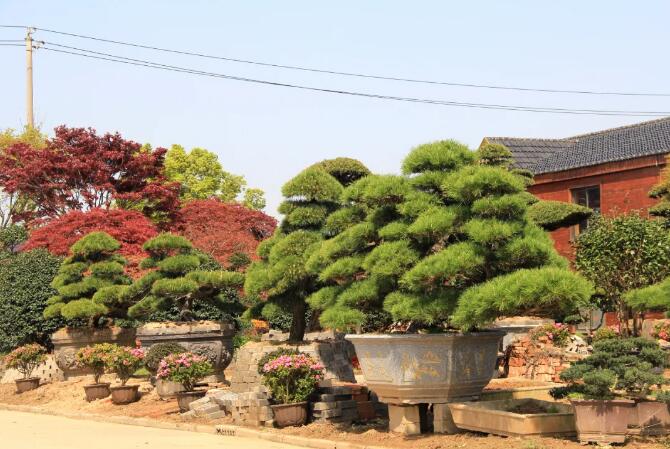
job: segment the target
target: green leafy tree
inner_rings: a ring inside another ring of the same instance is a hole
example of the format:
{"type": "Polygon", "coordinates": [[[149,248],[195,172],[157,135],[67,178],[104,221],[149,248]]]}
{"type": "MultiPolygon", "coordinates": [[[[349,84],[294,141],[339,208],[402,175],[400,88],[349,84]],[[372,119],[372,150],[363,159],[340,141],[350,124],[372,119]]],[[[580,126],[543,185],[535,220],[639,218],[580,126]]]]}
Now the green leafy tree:
{"type": "Polygon", "coordinates": [[[263,191],[259,189],[247,189],[244,177],[225,171],[220,163],[216,154],[202,148],[194,148],[188,153],[181,145],[173,145],[167,153],[165,161],[165,172],[168,179],[181,183],[181,199],[185,201],[215,197],[227,202],[234,202],[243,193],[242,203],[253,209],[262,209],[265,204],[263,191]]]}
{"type": "MultiPolygon", "coordinates": [[[[670,237],[662,222],[645,218],[636,213],[614,217],[597,216],[590,221],[587,231],[581,234],[576,241],[576,253],[575,268],[598,287],[597,293],[602,299],[600,306],[606,310],[617,310],[623,332],[629,332],[628,324],[631,313],[624,297],[626,292],[656,284],[670,275],[670,237]]],[[[637,331],[637,324],[632,330],[637,331]]]]}
{"type": "Polygon", "coordinates": [[[509,159],[506,152],[496,147],[475,153],[456,141],[439,141],[416,147],[405,159],[402,167],[404,176],[373,175],[363,178],[347,187],[341,195],[342,208],[331,214],[326,221],[332,231],[332,237],[321,242],[306,261],[306,270],[317,277],[320,288],[307,298],[310,306],[322,311],[320,322],[326,327],[341,329],[365,328],[368,315],[383,308],[395,320],[422,326],[458,327],[466,331],[486,325],[499,316],[518,313],[540,313],[565,316],[590,299],[592,288],[589,282],[567,270],[567,262],[558,256],[548,235],[526,217],[529,199],[525,191],[529,179],[509,170],[509,159]]]}
{"type": "Polygon", "coordinates": [[[339,208],[340,197],[344,186],[348,185],[369,173],[368,169],[359,162],[351,159],[342,158],[333,160],[326,160],[307,168],[285,184],[282,189],[285,200],[278,209],[284,216],[282,223],[273,236],[259,245],[257,253],[261,260],[255,262],[248,268],[245,283],[245,293],[264,299],[263,311],[265,316],[276,316],[278,311],[287,311],[291,315],[290,338],[293,342],[302,340],[306,329],[307,304],[304,299],[317,289],[317,277],[305,269],[305,263],[324,236],[329,234],[336,224],[327,222],[328,216],[339,208]]]}
{"type": "Polygon", "coordinates": [[[142,248],[150,255],[140,263],[141,268],[153,270],[128,286],[120,286],[104,291],[104,297],[111,302],[121,302],[134,304],[127,310],[130,317],[136,319],[144,318],[158,312],[167,311],[174,307],[178,307],[180,320],[186,321],[196,319],[195,309],[203,303],[225,306],[229,303],[229,289],[241,287],[245,277],[242,273],[208,269],[207,264],[211,262],[211,258],[194,249],[191,243],[183,237],[167,233],[163,233],[146,242],[142,248]]]}
{"type": "Polygon", "coordinates": [[[50,285],[57,273],[61,264],[62,258],[53,255],[42,248],[13,254],[6,254],[0,258],[0,353],[7,352],[21,345],[31,343],[38,343],[46,347],[50,346],[49,335],[65,324],[61,316],[46,320],[43,315],[44,310],[47,306],[47,300],[57,292],[50,285]]]}
{"type": "Polygon", "coordinates": [[[78,240],[70,249],[71,255],[63,261],[56,276],[51,284],[58,292],[47,301],[48,305],[44,311],[44,317],[49,319],[61,316],[68,320],[79,319],[88,320],[89,325],[93,326],[99,323],[102,316],[124,318],[129,304],[122,301],[111,300],[106,293],[115,286],[131,284],[131,280],[124,272],[125,259],[117,254],[121,244],[108,234],[103,232],[92,232],[78,240]]]}

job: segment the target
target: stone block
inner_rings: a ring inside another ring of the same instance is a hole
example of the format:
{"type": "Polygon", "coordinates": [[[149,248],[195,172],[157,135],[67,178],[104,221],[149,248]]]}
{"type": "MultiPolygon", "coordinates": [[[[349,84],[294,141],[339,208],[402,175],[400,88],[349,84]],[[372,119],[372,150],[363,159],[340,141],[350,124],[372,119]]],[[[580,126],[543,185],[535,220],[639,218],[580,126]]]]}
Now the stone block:
{"type": "Polygon", "coordinates": [[[434,432],[437,433],[451,434],[458,433],[459,431],[455,424],[450,410],[447,404],[433,404],[433,424],[434,432]]]}
{"type": "Polygon", "coordinates": [[[312,409],[315,411],[327,410],[334,409],[338,408],[338,403],[336,402],[314,402],[316,403],[312,403],[312,409]]]}
{"type": "Polygon", "coordinates": [[[331,418],[338,417],[342,416],[342,410],[340,409],[332,409],[328,410],[313,411],[313,416],[318,419],[319,418],[331,418]]]}
{"type": "Polygon", "coordinates": [[[372,420],[376,418],[376,411],[373,403],[369,401],[367,402],[357,402],[357,408],[359,419],[366,421],[368,420],[372,420]]]}
{"type": "Polygon", "coordinates": [[[346,400],[344,401],[338,401],[336,402],[337,406],[343,409],[353,409],[357,408],[357,402],[354,400],[346,400]]]}
{"type": "Polygon", "coordinates": [[[222,410],[219,410],[219,411],[211,413],[206,416],[209,419],[220,419],[226,417],[226,412],[222,410]]]}
{"type": "Polygon", "coordinates": [[[203,417],[208,416],[215,413],[220,411],[221,409],[215,404],[207,406],[201,406],[197,408],[193,408],[190,410],[195,412],[196,416],[203,417]]]}
{"type": "Polygon", "coordinates": [[[405,435],[417,435],[421,433],[420,420],[420,411],[418,405],[400,405],[388,404],[389,414],[389,431],[399,433],[405,435]]]}

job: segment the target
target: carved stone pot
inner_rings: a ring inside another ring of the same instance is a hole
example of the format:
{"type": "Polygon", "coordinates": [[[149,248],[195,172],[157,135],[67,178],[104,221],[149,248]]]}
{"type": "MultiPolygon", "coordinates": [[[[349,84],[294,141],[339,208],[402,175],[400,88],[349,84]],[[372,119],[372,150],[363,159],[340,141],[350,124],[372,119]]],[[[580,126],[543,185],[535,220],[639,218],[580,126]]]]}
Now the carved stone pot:
{"type": "Polygon", "coordinates": [[[180,344],[188,351],[207,357],[214,367],[214,378],[205,379],[212,381],[224,381],[223,371],[231,361],[233,350],[233,343],[232,339],[235,333],[235,327],[233,323],[210,321],[194,321],[192,322],[157,322],[147,323],[139,328],[136,335],[142,346],[147,350],[154,344],[167,342],[180,344]]]}
{"type": "Polygon", "coordinates": [[[496,365],[499,344],[505,334],[499,330],[473,333],[417,334],[402,334],[376,335],[372,334],[348,335],[345,338],[353,343],[368,387],[378,395],[380,401],[399,405],[476,400],[493,376],[496,365]]]}
{"type": "Polygon", "coordinates": [[[124,346],[135,346],[135,329],[130,328],[108,327],[106,328],[62,328],[56,331],[51,337],[54,347],[54,354],[57,365],[63,371],[65,379],[83,375],[92,374],[91,370],[84,368],[77,367],[75,356],[78,350],[86,346],[102,343],[112,343],[124,346]]]}

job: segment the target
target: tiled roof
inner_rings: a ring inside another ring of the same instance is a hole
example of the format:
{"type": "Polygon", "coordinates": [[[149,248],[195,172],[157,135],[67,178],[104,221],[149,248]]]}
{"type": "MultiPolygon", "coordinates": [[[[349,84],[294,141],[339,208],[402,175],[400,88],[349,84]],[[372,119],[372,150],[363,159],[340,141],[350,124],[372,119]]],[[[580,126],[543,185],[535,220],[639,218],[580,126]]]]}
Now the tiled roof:
{"type": "Polygon", "coordinates": [[[670,117],[561,139],[542,139],[499,137],[488,137],[484,139],[489,142],[502,144],[509,148],[515,159],[515,165],[520,168],[528,169],[535,174],[550,173],[646,156],[670,153],[670,117]]]}

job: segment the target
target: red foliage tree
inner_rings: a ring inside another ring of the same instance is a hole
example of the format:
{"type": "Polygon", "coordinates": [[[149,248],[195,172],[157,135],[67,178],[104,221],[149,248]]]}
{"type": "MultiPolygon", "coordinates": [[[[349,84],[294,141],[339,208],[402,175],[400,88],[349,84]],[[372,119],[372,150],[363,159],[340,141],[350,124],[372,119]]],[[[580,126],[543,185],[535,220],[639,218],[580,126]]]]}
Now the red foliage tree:
{"type": "Polygon", "coordinates": [[[163,175],[163,165],[166,149],[146,150],[138,143],[123,139],[119,133],[98,136],[94,129],[60,127],[55,128],[55,136],[47,140],[44,149],[36,149],[24,143],[19,143],[9,146],[0,156],[0,188],[10,194],[17,193],[29,199],[34,205],[34,209],[21,219],[49,219],[61,216],[72,210],[86,210],[96,208],[108,208],[115,203],[124,208],[140,210],[147,216],[164,221],[171,218],[177,209],[179,187],[178,183],[167,183],[163,175]]]}
{"type": "Polygon", "coordinates": [[[71,245],[88,233],[96,231],[105,231],[121,243],[120,254],[130,259],[140,258],[145,256],[142,246],[145,241],[158,234],[156,227],[149,219],[139,212],[119,209],[105,209],[95,208],[85,212],[76,210],[71,211],[60,217],[52,220],[43,226],[36,228],[31,232],[28,240],[22,249],[27,250],[38,248],[44,248],[56,255],[67,255],[71,245]]]}
{"type": "Polygon", "coordinates": [[[195,247],[211,255],[226,267],[230,267],[232,255],[243,254],[252,259],[256,258],[256,248],[260,241],[268,237],[273,233],[277,223],[275,219],[260,211],[249,209],[237,203],[225,203],[215,199],[189,201],[183,206],[173,226],[173,231],[182,235],[191,241],[195,247]]]}

